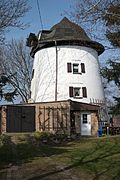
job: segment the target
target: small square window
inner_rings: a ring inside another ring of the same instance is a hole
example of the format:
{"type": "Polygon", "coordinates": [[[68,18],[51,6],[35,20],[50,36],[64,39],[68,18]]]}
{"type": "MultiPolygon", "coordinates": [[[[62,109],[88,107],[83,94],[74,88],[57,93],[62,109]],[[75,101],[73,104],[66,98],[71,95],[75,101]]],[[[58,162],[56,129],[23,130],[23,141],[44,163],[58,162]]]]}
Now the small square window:
{"type": "Polygon", "coordinates": [[[88,122],[87,119],[87,114],[82,114],[83,124],[86,124],[88,122]]]}
{"type": "Polygon", "coordinates": [[[74,88],[74,97],[80,97],[80,88],[74,88]]]}
{"type": "Polygon", "coordinates": [[[75,64],[74,62],[73,67],[73,73],[75,74],[79,73],[79,64],[75,64]]]}

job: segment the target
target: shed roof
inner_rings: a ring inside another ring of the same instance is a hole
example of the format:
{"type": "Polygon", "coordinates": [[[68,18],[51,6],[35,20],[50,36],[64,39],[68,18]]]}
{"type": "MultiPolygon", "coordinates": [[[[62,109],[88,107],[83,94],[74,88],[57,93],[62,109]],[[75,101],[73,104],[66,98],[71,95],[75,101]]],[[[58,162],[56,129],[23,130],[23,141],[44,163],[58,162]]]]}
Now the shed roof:
{"type": "Polygon", "coordinates": [[[84,111],[97,111],[101,108],[100,107],[99,105],[90,104],[81,102],[71,101],[70,100],[70,104],[71,110],[84,111]]]}
{"type": "Polygon", "coordinates": [[[52,107],[57,106],[64,104],[66,105],[70,105],[70,109],[72,110],[81,111],[98,111],[100,108],[100,106],[98,105],[87,103],[74,101],[70,99],[66,100],[56,101],[40,102],[30,103],[24,104],[8,105],[5,106],[24,106],[28,105],[27,106],[31,105],[33,106],[40,105],[52,107]]]}

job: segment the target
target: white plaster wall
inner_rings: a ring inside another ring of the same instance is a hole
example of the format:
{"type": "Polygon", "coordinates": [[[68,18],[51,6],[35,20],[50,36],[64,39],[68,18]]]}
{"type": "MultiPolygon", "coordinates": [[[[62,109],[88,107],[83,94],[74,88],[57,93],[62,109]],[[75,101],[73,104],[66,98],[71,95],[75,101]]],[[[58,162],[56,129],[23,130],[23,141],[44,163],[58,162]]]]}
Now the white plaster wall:
{"type": "MultiPolygon", "coordinates": [[[[64,100],[71,99],[77,101],[83,102],[90,103],[90,99],[95,100],[103,101],[104,99],[104,95],[103,88],[99,71],[98,55],[96,51],[90,48],[77,46],[60,46],[56,49],[58,49],[58,89],[57,100],[64,100]],[[69,95],[69,86],[78,87],[86,87],[87,89],[87,98],[78,99],[70,98],[69,95]],[[84,63],[85,65],[85,73],[79,74],[68,73],[67,70],[67,64],[68,62],[75,63],[84,63]]],[[[33,67],[34,71],[34,76],[31,83],[31,99],[32,99],[36,102],[54,101],[55,99],[55,71],[56,65],[55,67],[56,59],[56,51],[55,47],[50,47],[52,48],[41,49],[43,50],[38,51],[35,55],[33,67]]]]}

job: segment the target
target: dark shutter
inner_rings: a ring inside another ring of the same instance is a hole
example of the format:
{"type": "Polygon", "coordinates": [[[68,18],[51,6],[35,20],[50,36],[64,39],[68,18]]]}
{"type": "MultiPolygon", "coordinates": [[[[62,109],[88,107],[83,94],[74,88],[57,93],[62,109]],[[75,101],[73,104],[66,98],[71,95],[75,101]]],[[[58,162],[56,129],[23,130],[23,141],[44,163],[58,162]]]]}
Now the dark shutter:
{"type": "Polygon", "coordinates": [[[69,73],[73,72],[72,71],[71,63],[67,63],[67,72],[69,73]]]}
{"type": "Polygon", "coordinates": [[[32,80],[34,76],[34,68],[32,71],[32,80]]]}
{"type": "Polygon", "coordinates": [[[87,97],[87,88],[86,87],[82,87],[82,91],[83,97],[87,97]]]}
{"type": "Polygon", "coordinates": [[[73,87],[69,87],[69,96],[72,97],[73,97],[73,87]]]}
{"type": "Polygon", "coordinates": [[[85,73],[85,64],[83,63],[81,63],[81,72],[84,73],[85,73]]]}

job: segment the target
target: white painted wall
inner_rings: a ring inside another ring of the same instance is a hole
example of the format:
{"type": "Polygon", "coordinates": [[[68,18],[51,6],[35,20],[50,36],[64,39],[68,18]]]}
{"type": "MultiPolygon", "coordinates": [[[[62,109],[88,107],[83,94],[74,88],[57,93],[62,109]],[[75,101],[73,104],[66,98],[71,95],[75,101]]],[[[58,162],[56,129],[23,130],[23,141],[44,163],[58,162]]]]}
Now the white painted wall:
{"type": "MultiPolygon", "coordinates": [[[[99,71],[98,55],[96,51],[93,49],[85,47],[75,46],[59,46],[58,49],[58,89],[57,100],[64,100],[71,99],[76,101],[90,103],[90,99],[95,99],[100,101],[104,101],[104,95],[103,88],[99,71]],[[69,86],[78,87],[86,87],[87,89],[87,98],[78,99],[70,98],[69,95],[69,86]],[[85,69],[86,73],[80,74],[67,73],[67,64],[68,62],[75,63],[84,63],[85,65],[85,69]]],[[[55,67],[56,59],[56,51],[55,47],[51,47],[51,48],[42,49],[35,54],[33,67],[34,71],[34,76],[31,83],[31,99],[33,99],[35,103],[36,102],[41,102],[54,101],[55,99],[55,71],[56,65],[55,67]]]]}

